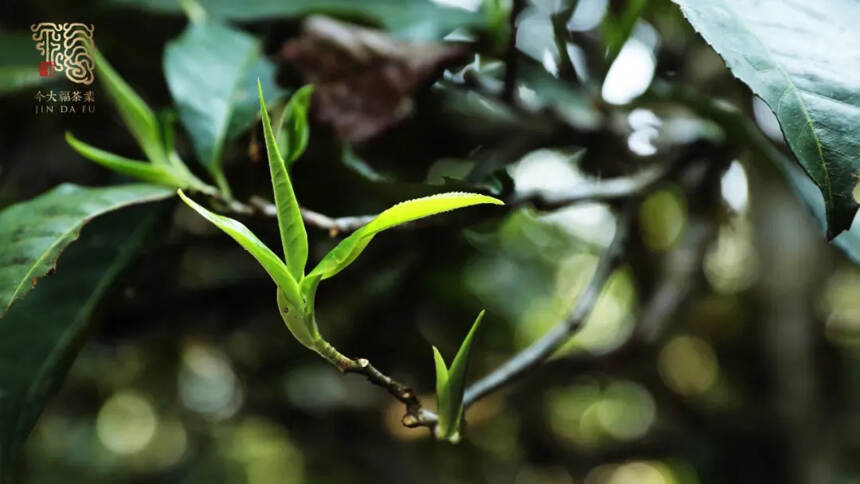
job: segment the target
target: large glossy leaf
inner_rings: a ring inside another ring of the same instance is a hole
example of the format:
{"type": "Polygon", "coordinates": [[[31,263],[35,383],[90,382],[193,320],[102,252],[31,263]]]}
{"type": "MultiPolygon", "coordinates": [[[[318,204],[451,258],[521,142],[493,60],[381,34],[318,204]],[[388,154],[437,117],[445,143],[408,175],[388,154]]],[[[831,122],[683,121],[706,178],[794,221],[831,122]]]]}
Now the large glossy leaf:
{"type": "Polygon", "coordinates": [[[281,259],[261,241],[243,224],[233,219],[213,213],[190,199],[180,190],[179,195],[186,204],[232,238],[254,257],[266,271],[279,288],[283,291],[285,297],[296,306],[301,306],[301,301],[297,283],[290,274],[281,259]]]}
{"type": "Polygon", "coordinates": [[[437,349],[433,347],[437,378],[437,403],[439,414],[439,420],[436,430],[436,435],[440,438],[456,442],[459,438],[459,432],[463,409],[463,397],[465,389],[465,382],[471,348],[485,313],[482,309],[469,332],[461,344],[460,348],[449,368],[444,372],[444,361],[437,349]]]}
{"type": "Polygon", "coordinates": [[[128,205],[163,199],[172,196],[172,190],[160,186],[147,184],[132,184],[101,188],[88,188],[64,184],[32,200],[13,205],[0,212],[0,313],[0,318],[8,310],[14,301],[28,292],[35,284],[37,280],[53,269],[62,251],[77,238],[82,226],[95,217],[128,205]]]}
{"type": "Polygon", "coordinates": [[[308,254],[308,245],[307,236],[304,224],[290,179],[277,143],[268,114],[261,85],[258,85],[259,100],[266,144],[278,221],[286,266],[290,273],[296,281],[300,281],[303,277],[308,254]]]}
{"type": "Polygon", "coordinates": [[[827,216],[827,232],[830,239],[850,227],[858,207],[852,194],[860,169],[860,138],[856,135],[860,122],[860,75],[856,45],[860,45],[860,3],[853,0],[820,0],[805,2],[796,0],[674,0],[694,27],[726,61],[731,71],[765,101],[776,115],[789,146],[801,165],[823,194],[827,216]]]}
{"type": "MultiPolygon", "coordinates": [[[[813,214],[822,232],[826,229],[827,222],[824,202],[820,192],[811,180],[794,164],[786,157],[776,155],[772,157],[777,163],[778,168],[783,172],[796,195],[802,200],[807,208],[813,214]]],[[[847,254],[855,263],[860,264],[860,224],[854,224],[851,229],[843,232],[834,239],[833,243],[847,254]]]]}
{"type": "MultiPolygon", "coordinates": [[[[463,9],[444,6],[430,0],[256,0],[238,2],[234,0],[198,0],[200,4],[206,12],[215,17],[242,20],[267,19],[273,17],[290,17],[318,13],[374,21],[391,31],[404,37],[416,39],[439,39],[458,27],[486,26],[490,19],[482,12],[475,12],[463,9]]],[[[112,0],[115,5],[132,5],[151,10],[181,14],[180,2],[173,0],[112,0]]]]}
{"type": "Polygon", "coordinates": [[[400,203],[384,211],[367,224],[342,241],[324,257],[309,275],[318,275],[323,279],[330,278],[342,270],[355,260],[366,247],[375,234],[395,226],[429,216],[457,209],[480,204],[490,204],[503,205],[503,202],[495,198],[479,194],[460,192],[451,192],[415,199],[400,203]]]}
{"type": "Polygon", "coordinates": [[[0,322],[0,474],[8,472],[11,459],[34,425],[47,400],[60,386],[91,325],[91,315],[95,307],[120,272],[134,255],[157,218],[158,210],[153,207],[139,207],[113,214],[97,221],[85,229],[81,241],[72,246],[59,262],[57,274],[44,280],[31,294],[11,309],[0,322]]]}
{"type": "Polygon", "coordinates": [[[167,156],[162,143],[159,124],[153,112],[143,100],[110,65],[98,49],[94,49],[92,53],[94,60],[97,77],[109,95],[131,133],[149,159],[153,164],[167,164],[167,156]]]}
{"type": "Polygon", "coordinates": [[[235,95],[236,101],[227,134],[228,142],[247,132],[255,123],[259,116],[259,105],[257,99],[257,83],[260,82],[264,91],[269,94],[269,102],[273,104],[282,100],[286,93],[278,84],[276,80],[276,66],[265,57],[261,55],[246,72],[235,95]]]}
{"type": "Polygon", "coordinates": [[[179,38],[170,42],[165,49],[164,70],[167,83],[179,113],[180,118],[192,141],[198,159],[211,173],[222,189],[226,191],[226,184],[220,166],[225,140],[244,126],[248,125],[255,115],[257,102],[255,92],[256,78],[261,75],[271,80],[274,72],[261,57],[260,43],[254,38],[243,32],[213,21],[191,23],[179,38]]]}

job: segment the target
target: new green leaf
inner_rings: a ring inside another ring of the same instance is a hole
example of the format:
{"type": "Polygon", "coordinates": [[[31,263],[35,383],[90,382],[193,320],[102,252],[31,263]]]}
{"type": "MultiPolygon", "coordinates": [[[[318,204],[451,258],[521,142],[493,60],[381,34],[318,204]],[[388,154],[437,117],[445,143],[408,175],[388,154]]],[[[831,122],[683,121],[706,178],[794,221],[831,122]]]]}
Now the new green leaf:
{"type": "Polygon", "coordinates": [[[185,203],[199,214],[231,237],[255,258],[267,272],[279,288],[284,292],[284,296],[295,306],[302,306],[297,283],[290,274],[284,264],[277,255],[273,252],[261,241],[243,224],[233,219],[213,213],[192,200],[179,189],[178,194],[185,203]]]}
{"type": "Polygon", "coordinates": [[[356,259],[377,233],[401,224],[429,216],[457,209],[480,204],[488,204],[503,205],[503,202],[495,198],[479,194],[460,192],[451,192],[415,199],[400,203],[382,212],[370,222],[339,243],[334,249],[327,254],[313,270],[309,275],[319,275],[323,280],[335,275],[346,267],[356,259]]]}
{"type": "Polygon", "coordinates": [[[94,147],[75,138],[71,133],[66,132],[66,142],[80,154],[94,162],[116,172],[148,182],[173,187],[185,187],[185,184],[172,175],[167,165],[151,164],[141,161],[129,159],[94,147]]]}
{"type": "Polygon", "coordinates": [[[313,90],[313,86],[305,86],[295,91],[275,122],[274,130],[279,149],[284,158],[287,165],[295,161],[306,149],[309,139],[309,129],[307,119],[308,111],[313,90]]]}
{"type": "Polygon", "coordinates": [[[860,73],[857,69],[856,52],[850,46],[860,45],[860,3],[852,0],[819,0],[811,2],[772,0],[674,0],[692,25],[725,60],[731,71],[771,108],[779,122],[788,145],[801,165],[823,194],[827,218],[827,234],[830,239],[851,226],[858,206],[852,195],[860,170],[860,141],[856,127],[860,125],[860,73]]]}
{"type": "Polygon", "coordinates": [[[463,411],[463,397],[465,389],[465,382],[471,348],[485,313],[482,309],[460,347],[450,367],[446,369],[444,360],[438,350],[433,346],[435,369],[436,367],[436,381],[438,420],[435,430],[436,437],[456,443],[460,437],[460,429],[463,411]]]}
{"type": "Polygon", "coordinates": [[[151,162],[155,164],[167,164],[167,157],[160,136],[159,125],[155,116],[152,111],[140,97],[122,78],[110,65],[97,48],[92,51],[97,77],[105,88],[131,133],[151,162]]]}
{"type": "Polygon", "coordinates": [[[284,161],[280,153],[269,118],[261,86],[258,82],[258,92],[266,145],[281,238],[286,265],[295,280],[299,280],[303,277],[308,253],[308,245],[305,227],[300,211],[284,161]]]}
{"type": "Polygon", "coordinates": [[[130,205],[164,199],[173,195],[172,190],[160,186],[148,184],[131,184],[100,188],[89,188],[68,184],[63,184],[31,200],[12,205],[0,212],[0,310],[1,318],[15,301],[28,292],[40,278],[53,269],[62,251],[77,238],[82,227],[94,217],[130,205]]]}

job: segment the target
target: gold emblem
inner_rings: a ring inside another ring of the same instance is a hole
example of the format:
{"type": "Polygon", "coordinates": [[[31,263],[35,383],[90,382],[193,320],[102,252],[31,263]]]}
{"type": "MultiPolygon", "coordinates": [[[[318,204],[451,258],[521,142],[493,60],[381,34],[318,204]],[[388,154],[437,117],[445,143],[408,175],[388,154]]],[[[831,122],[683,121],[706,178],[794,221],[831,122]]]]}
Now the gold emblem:
{"type": "Polygon", "coordinates": [[[72,23],[54,23],[45,22],[31,25],[30,29],[34,32],[32,38],[36,43],[36,48],[44,57],[45,63],[58,72],[64,72],[67,78],[73,82],[88,85],[92,84],[94,77],[93,69],[94,64],[91,52],[94,47],[93,37],[94,25],[76,22],[72,23]]]}

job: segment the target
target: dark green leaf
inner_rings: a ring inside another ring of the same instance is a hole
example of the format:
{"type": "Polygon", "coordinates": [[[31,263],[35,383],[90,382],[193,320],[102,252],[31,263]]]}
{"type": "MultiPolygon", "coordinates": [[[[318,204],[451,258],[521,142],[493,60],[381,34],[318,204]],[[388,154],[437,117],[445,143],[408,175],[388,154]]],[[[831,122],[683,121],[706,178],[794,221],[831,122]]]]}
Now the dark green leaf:
{"type": "Polygon", "coordinates": [[[285,164],[279,150],[269,118],[261,85],[258,85],[260,107],[271,176],[278,221],[286,266],[290,273],[296,281],[300,281],[303,277],[308,254],[308,244],[306,230],[285,164]]]}
{"type": "Polygon", "coordinates": [[[767,0],[674,0],[696,29],[726,61],[732,72],[752,89],[775,113],[789,146],[801,165],[823,194],[827,216],[827,234],[830,239],[851,226],[858,206],[852,194],[860,168],[860,138],[855,133],[860,121],[860,75],[856,68],[856,56],[849,46],[860,45],[860,3],[850,0],[821,0],[810,2],[767,0]]]}
{"type": "Polygon", "coordinates": [[[227,137],[228,141],[234,139],[248,131],[255,123],[259,116],[259,108],[257,88],[258,81],[262,84],[264,92],[269,93],[269,103],[273,104],[280,101],[286,93],[276,82],[276,68],[274,64],[261,55],[245,73],[235,97],[236,101],[229,125],[227,137]]]}
{"type": "Polygon", "coordinates": [[[30,295],[11,309],[0,322],[0,473],[8,471],[11,459],[31,430],[49,397],[59,388],[91,325],[91,315],[95,307],[117,276],[133,256],[157,219],[157,211],[149,207],[142,207],[131,214],[126,211],[112,215],[87,227],[80,242],[71,247],[59,263],[57,274],[44,280],[30,295]]]}
{"type": "MultiPolygon", "coordinates": [[[[826,230],[827,222],[824,202],[820,191],[810,179],[787,157],[779,156],[774,156],[777,166],[783,171],[796,195],[800,198],[815,217],[822,231],[826,230]]],[[[834,239],[833,243],[844,251],[855,263],[860,264],[860,224],[856,224],[849,230],[843,232],[834,239]]]]}
{"type": "Polygon", "coordinates": [[[227,192],[228,188],[221,169],[221,158],[226,140],[248,126],[256,114],[256,80],[260,75],[271,81],[274,72],[262,57],[259,42],[248,34],[216,22],[191,23],[181,36],[167,44],[164,57],[164,70],[167,83],[179,113],[180,118],[192,141],[199,161],[207,168],[222,190],[227,192]]]}
{"type": "Polygon", "coordinates": [[[0,318],[7,311],[14,301],[28,292],[35,284],[37,280],[53,269],[62,251],[77,238],[82,226],[95,217],[128,205],[163,199],[172,196],[173,191],[161,186],[146,184],[132,184],[101,188],[88,188],[64,184],[31,200],[13,205],[0,212],[0,256],[0,318]]]}

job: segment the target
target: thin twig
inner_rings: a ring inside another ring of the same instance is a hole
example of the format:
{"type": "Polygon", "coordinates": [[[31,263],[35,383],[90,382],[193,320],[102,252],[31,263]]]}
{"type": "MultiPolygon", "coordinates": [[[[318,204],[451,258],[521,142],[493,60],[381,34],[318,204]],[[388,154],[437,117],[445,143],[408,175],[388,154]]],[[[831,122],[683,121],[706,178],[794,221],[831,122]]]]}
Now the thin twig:
{"type": "Polygon", "coordinates": [[[406,406],[406,412],[401,420],[403,425],[410,428],[423,426],[428,427],[434,427],[438,419],[435,413],[424,408],[412,388],[405,385],[384,374],[377,369],[365,358],[351,359],[351,363],[342,370],[346,373],[354,373],[363,375],[373,384],[384,388],[393,396],[406,406]]]}
{"type": "Polygon", "coordinates": [[[626,204],[619,218],[614,239],[602,257],[590,281],[566,320],[552,329],[539,340],[506,362],[491,373],[470,386],[465,393],[463,406],[468,406],[484,396],[500,388],[540,364],[551,355],[579,329],[591,313],[606,282],[612,273],[620,264],[634,215],[638,207],[638,200],[630,200],[626,204]]]}
{"type": "Polygon", "coordinates": [[[339,234],[352,232],[365,225],[374,219],[377,215],[370,215],[352,216],[333,218],[306,208],[302,207],[300,208],[303,219],[307,225],[310,225],[321,229],[328,230],[330,236],[334,237],[339,234]]]}
{"type": "Polygon", "coordinates": [[[376,368],[366,358],[351,358],[344,355],[328,342],[322,341],[316,349],[317,352],[343,373],[352,373],[364,375],[371,383],[386,389],[392,395],[406,406],[406,412],[401,421],[403,425],[410,428],[423,426],[432,428],[438,420],[436,414],[423,408],[413,389],[384,374],[376,368]]]}
{"type": "MultiPolygon", "coordinates": [[[[354,231],[370,222],[376,215],[371,215],[351,216],[334,218],[304,207],[300,207],[301,214],[303,219],[306,224],[320,229],[327,230],[332,237],[336,236],[342,233],[348,233],[354,231]]],[[[250,206],[254,208],[256,212],[269,217],[273,217],[277,216],[277,209],[274,204],[254,195],[249,201],[250,206]]]]}

